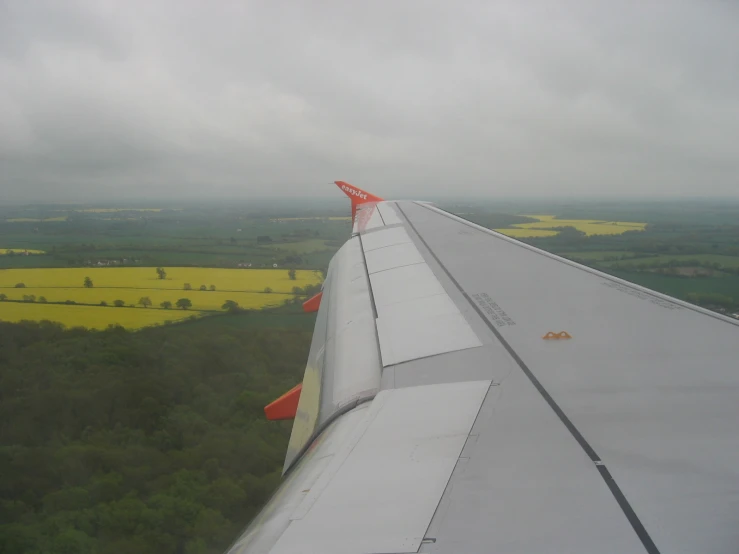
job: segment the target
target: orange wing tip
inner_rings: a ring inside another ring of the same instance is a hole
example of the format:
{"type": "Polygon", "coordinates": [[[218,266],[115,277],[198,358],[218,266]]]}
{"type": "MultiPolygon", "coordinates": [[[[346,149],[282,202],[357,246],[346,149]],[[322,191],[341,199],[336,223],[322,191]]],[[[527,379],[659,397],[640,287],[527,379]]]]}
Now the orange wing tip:
{"type": "Polygon", "coordinates": [[[335,181],[335,184],[350,198],[352,205],[352,218],[354,219],[356,212],[358,206],[365,203],[376,202],[382,202],[383,199],[346,182],[342,181],[335,181]]]}
{"type": "Polygon", "coordinates": [[[294,419],[296,415],[299,401],[302,389],[302,383],[297,385],[293,388],[272,402],[263,409],[268,420],[277,420],[294,419]]]}
{"type": "Polygon", "coordinates": [[[322,297],[322,291],[305,301],[302,305],[304,312],[309,313],[317,312],[319,310],[320,304],[322,297]]]}

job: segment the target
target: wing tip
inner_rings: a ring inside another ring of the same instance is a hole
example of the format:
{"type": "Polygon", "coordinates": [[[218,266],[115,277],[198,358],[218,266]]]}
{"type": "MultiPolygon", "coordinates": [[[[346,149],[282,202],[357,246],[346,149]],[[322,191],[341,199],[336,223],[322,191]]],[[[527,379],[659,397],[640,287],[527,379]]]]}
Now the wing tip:
{"type": "Polygon", "coordinates": [[[382,202],[383,198],[379,197],[346,182],[338,180],[333,183],[338,187],[350,198],[352,205],[352,220],[355,217],[357,208],[361,204],[373,202],[382,202]]]}

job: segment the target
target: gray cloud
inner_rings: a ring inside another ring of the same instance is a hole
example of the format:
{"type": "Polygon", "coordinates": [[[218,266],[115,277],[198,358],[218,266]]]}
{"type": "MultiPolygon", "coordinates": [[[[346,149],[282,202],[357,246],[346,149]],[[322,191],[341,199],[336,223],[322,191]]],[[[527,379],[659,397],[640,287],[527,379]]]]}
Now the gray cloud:
{"type": "Polygon", "coordinates": [[[171,195],[336,194],[326,183],[341,178],[383,195],[399,197],[450,194],[540,196],[563,195],[739,195],[739,11],[733,3],[707,0],[650,2],[444,2],[244,1],[224,2],[82,0],[55,2],[10,0],[0,4],[0,200],[86,200],[135,198],[171,195]]]}

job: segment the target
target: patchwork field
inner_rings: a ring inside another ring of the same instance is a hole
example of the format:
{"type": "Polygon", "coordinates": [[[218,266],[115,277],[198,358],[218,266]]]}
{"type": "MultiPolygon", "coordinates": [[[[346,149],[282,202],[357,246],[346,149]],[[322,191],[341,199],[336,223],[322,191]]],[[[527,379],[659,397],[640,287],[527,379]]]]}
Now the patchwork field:
{"type": "Polygon", "coordinates": [[[512,228],[494,229],[497,231],[512,237],[519,238],[541,237],[552,236],[558,234],[557,228],[564,227],[573,227],[589,236],[598,235],[618,235],[628,231],[643,231],[646,227],[646,223],[610,221],[569,219],[559,219],[552,215],[526,215],[539,221],[536,222],[512,225],[512,228]]]}
{"type": "Polygon", "coordinates": [[[494,229],[494,230],[507,236],[514,238],[529,238],[555,236],[559,231],[540,229],[505,228],[494,229]]]}
{"type": "Polygon", "coordinates": [[[648,266],[663,266],[672,262],[678,262],[683,263],[696,262],[700,264],[710,263],[711,264],[718,264],[723,267],[728,268],[735,268],[739,267],[739,257],[722,255],[708,254],[687,254],[685,255],[662,255],[643,258],[622,260],[621,262],[615,261],[604,261],[601,265],[608,267],[620,263],[631,263],[644,264],[648,266]]]}
{"type": "Polygon", "coordinates": [[[305,239],[307,240],[284,243],[271,243],[262,247],[276,248],[283,251],[301,254],[318,251],[322,250],[326,248],[325,240],[321,239],[305,239]]]}
{"type": "Polygon", "coordinates": [[[158,213],[164,210],[161,208],[92,208],[76,209],[75,207],[74,211],[78,212],[91,213],[107,213],[130,212],[153,212],[158,213]]]}
{"type": "MultiPolygon", "coordinates": [[[[138,306],[141,298],[149,298],[152,308],[160,308],[161,303],[168,301],[174,306],[180,298],[188,298],[192,304],[190,309],[210,311],[221,310],[224,303],[228,300],[236,301],[240,307],[247,309],[256,309],[280,305],[286,299],[291,298],[293,294],[254,292],[228,291],[212,291],[159,289],[115,288],[66,288],[62,287],[36,288],[0,288],[0,294],[6,295],[8,300],[22,301],[27,296],[34,296],[37,303],[42,296],[49,303],[73,301],[79,304],[98,305],[104,302],[112,307],[117,299],[123,301],[126,306],[138,306]]],[[[2,319],[2,310],[0,306],[0,319],[2,319]]]]}
{"type": "Polygon", "coordinates": [[[24,254],[27,252],[29,254],[45,254],[45,252],[41,250],[37,250],[12,248],[0,248],[0,255],[24,254]]]}
{"type": "Polygon", "coordinates": [[[11,223],[38,222],[56,222],[67,221],[67,216],[56,216],[58,217],[34,218],[13,218],[7,219],[4,221],[11,223]]]}
{"type": "Polygon", "coordinates": [[[0,320],[10,321],[47,319],[69,326],[82,326],[92,328],[104,328],[111,324],[117,324],[129,328],[137,328],[221,310],[227,300],[236,301],[241,308],[254,309],[277,306],[294,297],[293,288],[321,283],[321,272],[298,270],[294,280],[290,279],[287,270],[258,269],[254,270],[166,267],[166,279],[159,279],[155,268],[84,268],[16,269],[0,270],[0,320]],[[178,309],[177,301],[185,298],[191,303],[186,309],[178,309]],[[85,281],[89,277],[93,286],[85,287],[85,281]],[[125,307],[115,307],[116,301],[125,307]],[[187,282],[192,290],[184,289],[187,282]],[[199,290],[203,285],[208,290],[199,290]],[[170,306],[161,306],[168,301],[170,306]]]}
{"type": "Polygon", "coordinates": [[[587,251],[565,252],[560,252],[559,254],[566,257],[571,257],[591,261],[601,261],[609,259],[633,258],[634,254],[631,252],[622,250],[618,251],[614,250],[615,251],[587,251]]]}
{"type": "Polygon", "coordinates": [[[23,320],[38,321],[47,320],[63,324],[68,327],[84,327],[92,329],[104,329],[112,324],[120,325],[129,329],[137,329],[157,324],[184,319],[194,315],[199,316],[204,314],[197,311],[150,309],[122,307],[123,308],[89,306],[4,302],[0,302],[0,320],[12,322],[18,322],[23,320]]]}
{"type": "Polygon", "coordinates": [[[177,267],[165,267],[166,279],[159,279],[155,267],[109,268],[98,268],[0,269],[0,288],[10,288],[21,282],[28,288],[60,287],[65,288],[82,288],[86,277],[90,277],[93,283],[93,288],[156,289],[171,289],[183,291],[186,282],[196,291],[202,284],[208,287],[215,285],[217,291],[232,291],[261,292],[269,286],[274,292],[291,293],[293,288],[321,282],[320,272],[305,270],[297,270],[295,280],[290,280],[286,269],[232,269],[177,267]]]}

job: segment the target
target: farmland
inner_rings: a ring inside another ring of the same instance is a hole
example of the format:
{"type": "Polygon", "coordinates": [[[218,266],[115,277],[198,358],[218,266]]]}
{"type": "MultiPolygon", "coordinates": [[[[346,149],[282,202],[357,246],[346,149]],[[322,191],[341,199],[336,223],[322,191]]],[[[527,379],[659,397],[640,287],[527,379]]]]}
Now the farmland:
{"type": "MultiPolygon", "coordinates": [[[[708,254],[685,254],[681,255],[658,255],[647,257],[634,258],[633,255],[624,255],[622,261],[624,262],[629,261],[653,267],[663,267],[671,264],[694,263],[694,265],[716,264],[722,268],[739,268],[739,257],[722,255],[708,254]]],[[[608,267],[622,263],[611,259],[604,259],[600,265],[608,267]]]]}
{"type": "Polygon", "coordinates": [[[303,254],[327,249],[332,247],[326,245],[326,241],[319,239],[306,239],[308,240],[284,243],[278,243],[270,246],[273,248],[279,249],[280,251],[291,252],[295,252],[299,254],[303,254]]]}
{"type": "Polygon", "coordinates": [[[161,208],[82,208],[73,210],[83,213],[108,213],[131,212],[153,212],[158,213],[164,210],[161,208]]]}
{"type": "Polygon", "coordinates": [[[508,228],[494,229],[497,231],[515,238],[524,238],[555,236],[560,232],[553,229],[567,227],[572,227],[588,236],[599,235],[618,235],[628,231],[643,231],[646,227],[646,223],[577,219],[561,219],[553,215],[524,215],[537,221],[529,223],[515,224],[508,228]]]}
{"type": "Polygon", "coordinates": [[[47,320],[62,324],[67,327],[83,327],[91,329],[104,329],[111,325],[119,325],[128,329],[139,329],[144,327],[176,321],[195,315],[198,316],[202,313],[192,311],[133,308],[125,307],[120,308],[76,305],[25,303],[6,302],[0,302],[0,320],[10,322],[47,320]]]}
{"type": "Polygon", "coordinates": [[[45,252],[40,250],[35,250],[29,249],[29,250],[14,248],[0,248],[0,255],[6,255],[25,254],[34,255],[41,254],[45,254],[45,252]]]}
{"type": "MultiPolygon", "coordinates": [[[[145,296],[152,302],[150,310],[159,311],[160,305],[186,297],[192,302],[189,313],[207,314],[220,310],[226,299],[246,308],[273,307],[295,298],[292,288],[314,284],[322,278],[313,271],[326,269],[333,254],[352,231],[346,205],[334,211],[315,205],[278,203],[228,206],[208,203],[200,205],[145,206],[55,206],[0,209],[0,290],[9,300],[22,301],[24,296],[44,297],[49,303],[70,301],[98,306],[120,300],[125,306],[136,305],[145,296]],[[287,268],[298,269],[296,282],[287,278],[287,268]],[[157,279],[156,266],[166,268],[166,279],[157,279]],[[88,291],[81,284],[88,275],[95,285],[88,291]],[[27,290],[13,289],[21,281],[27,290]],[[186,282],[192,290],[185,295],[186,282]]],[[[736,224],[739,210],[728,204],[621,202],[590,203],[582,202],[523,201],[517,203],[461,204],[439,206],[519,240],[643,284],[658,283],[662,292],[676,291],[685,300],[691,289],[702,293],[713,286],[739,303],[739,290],[730,290],[732,279],[724,279],[739,269],[739,231],[736,224]]]]}
{"type": "Polygon", "coordinates": [[[21,282],[30,288],[48,288],[52,287],[73,288],[82,288],[85,277],[91,278],[95,289],[106,288],[155,289],[183,290],[186,283],[196,290],[202,285],[215,285],[217,291],[232,291],[262,292],[268,286],[275,292],[291,293],[294,286],[303,287],[320,281],[320,276],[317,272],[308,270],[296,270],[296,280],[289,279],[287,270],[261,269],[239,270],[212,268],[178,267],[164,267],[166,275],[165,279],[160,279],[154,267],[134,268],[61,268],[37,270],[33,269],[11,269],[0,271],[0,288],[10,288],[21,282]]]}
{"type": "Polygon", "coordinates": [[[555,236],[560,232],[553,230],[520,228],[512,227],[510,228],[505,228],[493,229],[496,231],[513,238],[525,238],[544,237],[555,236]]]}
{"type": "Polygon", "coordinates": [[[606,202],[565,200],[559,201],[525,201],[491,203],[456,203],[452,206],[443,206],[479,224],[509,235],[537,247],[658,291],[728,315],[739,314],[739,204],[735,201],[610,201],[606,202]],[[538,236],[539,231],[547,232],[547,236],[538,236]],[[522,231],[533,234],[527,235],[516,234],[522,231]],[[554,215],[526,215],[522,214],[558,214],[554,215]]]}
{"type": "Polygon", "coordinates": [[[0,271],[0,320],[10,321],[47,319],[69,326],[82,326],[97,329],[113,324],[133,329],[182,319],[191,315],[202,316],[209,312],[220,311],[226,301],[235,301],[241,309],[259,309],[279,306],[295,297],[294,289],[309,290],[321,282],[320,272],[305,270],[295,270],[295,279],[291,279],[286,270],[263,269],[247,270],[200,268],[165,267],[163,280],[154,268],[16,269],[0,271]],[[177,302],[185,297],[189,302],[187,309],[177,309],[177,302]],[[87,278],[90,286],[84,286],[87,278]]]}
{"type": "Polygon", "coordinates": [[[6,220],[9,223],[26,223],[49,222],[61,222],[67,220],[67,216],[51,216],[53,217],[39,218],[10,218],[6,220]]]}
{"type": "Polygon", "coordinates": [[[143,206],[36,206],[0,208],[0,299],[0,320],[10,321],[47,319],[69,326],[83,325],[96,330],[115,323],[131,330],[172,321],[223,313],[226,301],[235,302],[241,310],[273,309],[289,302],[301,302],[319,286],[330,258],[351,231],[345,210],[307,214],[304,209],[250,203],[248,207],[215,205],[143,206]],[[160,278],[155,268],[164,268],[165,278],[160,278]],[[179,299],[187,299],[187,305],[177,308],[179,299]],[[289,269],[295,269],[294,279],[287,274],[289,269]]]}

